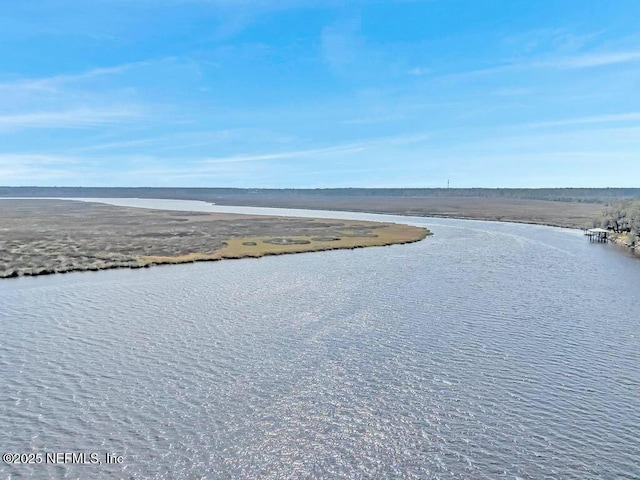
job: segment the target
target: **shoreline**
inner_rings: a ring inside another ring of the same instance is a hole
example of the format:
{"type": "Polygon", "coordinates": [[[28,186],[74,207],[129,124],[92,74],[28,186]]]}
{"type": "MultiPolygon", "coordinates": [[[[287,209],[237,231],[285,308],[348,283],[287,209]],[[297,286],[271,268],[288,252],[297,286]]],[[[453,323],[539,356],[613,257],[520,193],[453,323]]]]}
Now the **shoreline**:
{"type": "MultiPolygon", "coordinates": [[[[380,215],[388,215],[405,217],[447,219],[501,223],[543,226],[576,230],[582,230],[583,227],[557,223],[541,222],[532,220],[530,221],[510,219],[499,219],[487,217],[476,217],[440,214],[419,214],[415,213],[409,214],[392,214],[382,211],[375,211],[369,210],[365,211],[353,210],[334,210],[324,209],[328,211],[355,213],[364,213],[380,215]]],[[[287,207],[290,209],[295,210],[295,208],[287,207]]],[[[263,208],[257,206],[255,208],[263,208]]],[[[265,207],[269,209],[273,207],[265,207]]]]}
{"type": "MultiPolygon", "coordinates": [[[[93,256],[92,262],[78,261],[56,266],[45,264],[27,266],[19,265],[3,266],[0,257],[0,278],[18,278],[24,276],[36,276],[88,271],[96,271],[123,268],[135,269],[166,265],[248,258],[289,254],[407,244],[420,241],[433,234],[428,229],[405,224],[376,221],[343,220],[335,218],[323,218],[319,210],[319,217],[278,217],[273,214],[221,213],[156,209],[155,213],[162,212],[171,215],[195,216],[222,219],[266,220],[275,221],[340,222],[342,230],[339,238],[318,238],[324,236],[319,230],[315,235],[295,235],[301,232],[290,232],[286,235],[292,243],[278,244],[268,243],[275,237],[255,235],[239,237],[234,232],[225,238],[214,251],[192,250],[185,253],[170,255],[154,252],[144,255],[133,255],[126,251],[117,257],[111,257],[107,254],[93,256]],[[396,230],[393,234],[380,236],[380,230],[374,235],[370,235],[371,230],[360,230],[368,225],[389,230],[390,225],[396,230]],[[355,233],[346,231],[350,224],[358,224],[355,233]]],[[[412,212],[393,213],[371,209],[340,209],[323,206],[325,212],[360,213],[387,215],[410,218],[454,219],[542,226],[577,230],[582,227],[546,221],[458,215],[452,214],[412,212]]],[[[137,206],[121,206],[89,200],[60,197],[47,200],[89,205],[100,205],[123,212],[137,210],[141,212],[152,211],[149,207],[137,206]]],[[[611,237],[612,242],[628,250],[633,256],[640,257],[640,251],[626,243],[623,239],[611,237]]],[[[40,202],[45,199],[26,198],[2,199],[17,202],[40,202]]],[[[209,202],[202,202],[207,205],[235,207],[209,202]]],[[[253,208],[286,208],[260,205],[253,208]]],[[[290,210],[307,210],[301,207],[295,208],[285,207],[290,210]]],[[[237,207],[251,207],[245,204],[237,207]]]]}
{"type": "MultiPolygon", "coordinates": [[[[229,202],[222,198],[216,199],[216,203],[206,199],[187,199],[164,197],[153,198],[149,197],[0,197],[0,201],[5,200],[51,200],[93,202],[100,202],[109,205],[118,205],[109,201],[133,199],[144,201],[189,201],[200,202],[207,206],[222,207],[255,208],[297,210],[311,210],[331,212],[366,214],[421,218],[438,218],[505,223],[514,223],[526,225],[535,225],[571,229],[582,230],[591,218],[582,218],[574,220],[556,221],[540,219],[512,218],[509,213],[496,213],[491,216],[460,213],[451,213],[433,212],[425,210],[407,210],[403,208],[391,207],[387,209],[373,207],[355,207],[347,205],[334,206],[321,203],[314,205],[290,205],[279,202],[247,202],[239,201],[229,202]]],[[[522,210],[521,215],[535,215],[531,212],[525,212],[527,206],[519,206],[518,211],[522,210]]],[[[564,206],[567,202],[555,202],[544,200],[535,200],[536,202],[555,203],[564,206]]],[[[270,216],[270,214],[257,214],[237,213],[237,215],[251,215],[270,216]]],[[[126,208],[151,208],[142,206],[132,206],[126,208]]],[[[322,219],[323,217],[313,217],[322,219]]]]}
{"type": "Polygon", "coordinates": [[[627,241],[625,236],[618,234],[613,234],[610,238],[610,242],[625,249],[631,253],[634,257],[640,258],[640,245],[635,245],[635,246],[631,244],[627,241]]]}
{"type": "Polygon", "coordinates": [[[209,205],[235,207],[249,207],[381,214],[382,215],[446,218],[528,224],[580,229],[591,224],[594,218],[598,218],[611,200],[609,191],[587,190],[578,195],[572,189],[569,197],[563,189],[542,192],[537,190],[510,191],[501,189],[440,190],[426,189],[357,189],[299,190],[292,189],[274,190],[255,189],[175,188],[56,188],[25,187],[0,189],[0,194],[5,198],[11,196],[80,199],[100,198],[106,201],[121,198],[145,200],[161,199],[165,201],[185,200],[202,202],[209,205]]]}
{"type": "Polygon", "coordinates": [[[155,210],[136,207],[124,207],[88,202],[25,200],[7,200],[11,205],[0,211],[0,222],[5,233],[0,238],[0,278],[14,278],[86,271],[96,271],[119,268],[147,268],[153,266],[247,258],[259,258],[265,256],[396,245],[418,242],[433,234],[427,228],[388,222],[194,212],[171,210],[155,210]]]}
{"type": "Polygon", "coordinates": [[[445,218],[539,225],[563,228],[582,229],[601,213],[605,205],[588,203],[502,198],[440,197],[436,198],[384,197],[259,197],[246,196],[212,198],[205,200],[219,206],[236,206],[297,209],[307,209],[402,216],[410,216],[420,218],[445,218]]]}
{"type": "Polygon", "coordinates": [[[331,246],[309,249],[301,249],[285,251],[278,251],[264,252],[259,254],[231,255],[220,254],[204,255],[198,255],[198,258],[190,259],[185,259],[166,257],[166,259],[155,259],[146,263],[142,263],[134,265],[106,265],[98,267],[73,267],[63,270],[45,270],[34,272],[15,273],[5,276],[0,276],[0,280],[7,279],[44,276],[60,274],[91,272],[98,272],[108,270],[118,270],[129,269],[133,270],[174,265],[183,265],[193,263],[215,262],[219,261],[228,260],[257,259],[270,256],[288,255],[306,253],[316,253],[335,250],[352,250],[365,248],[384,247],[416,243],[434,234],[432,233],[426,233],[423,238],[398,242],[373,245],[343,246],[331,246]]]}

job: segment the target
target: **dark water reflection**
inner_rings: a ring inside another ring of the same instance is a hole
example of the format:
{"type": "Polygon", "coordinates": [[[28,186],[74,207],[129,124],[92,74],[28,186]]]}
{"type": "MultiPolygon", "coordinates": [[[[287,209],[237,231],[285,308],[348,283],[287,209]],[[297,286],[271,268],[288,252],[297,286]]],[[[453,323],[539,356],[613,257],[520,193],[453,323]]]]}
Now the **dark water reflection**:
{"type": "MultiPolygon", "coordinates": [[[[457,478],[557,478],[580,479],[640,478],[640,262],[603,245],[588,243],[579,232],[536,226],[435,219],[410,219],[428,226],[437,234],[418,244],[166,267],[7,280],[0,283],[0,448],[10,452],[113,452],[125,456],[122,466],[0,466],[0,478],[457,478]]],[[[370,215],[346,214],[350,218],[379,218],[370,215]]]]}

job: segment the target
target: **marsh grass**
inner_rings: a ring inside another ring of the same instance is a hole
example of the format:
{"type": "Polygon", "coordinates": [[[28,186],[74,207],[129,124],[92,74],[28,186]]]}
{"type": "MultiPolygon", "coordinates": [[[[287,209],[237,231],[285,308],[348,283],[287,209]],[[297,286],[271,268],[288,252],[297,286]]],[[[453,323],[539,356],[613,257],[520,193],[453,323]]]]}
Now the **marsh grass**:
{"type": "Polygon", "coordinates": [[[83,202],[31,200],[3,200],[0,215],[0,278],[114,268],[139,268],[162,264],[171,264],[338,249],[387,245],[419,241],[429,234],[427,229],[398,224],[319,219],[192,213],[130,208],[83,202]]]}

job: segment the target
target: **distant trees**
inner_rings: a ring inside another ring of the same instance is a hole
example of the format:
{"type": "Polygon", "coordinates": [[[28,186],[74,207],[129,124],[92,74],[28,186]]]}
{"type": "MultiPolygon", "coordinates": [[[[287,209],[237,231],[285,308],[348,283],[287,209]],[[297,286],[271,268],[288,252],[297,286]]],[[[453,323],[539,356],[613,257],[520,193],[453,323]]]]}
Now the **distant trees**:
{"type": "Polygon", "coordinates": [[[317,197],[449,197],[537,200],[594,203],[604,203],[628,200],[640,196],[640,188],[549,188],[531,189],[509,188],[345,188],[298,189],[196,188],[169,187],[165,188],[146,187],[136,188],[116,187],[112,188],[74,187],[16,187],[0,186],[0,196],[30,197],[34,196],[47,197],[112,197],[167,198],[212,201],[219,197],[230,196],[251,196],[294,197],[298,196],[317,197]]]}
{"type": "Polygon", "coordinates": [[[606,208],[602,216],[598,219],[594,220],[594,226],[598,226],[612,230],[617,233],[628,233],[630,241],[639,241],[640,231],[640,198],[631,200],[612,205],[606,208]]]}

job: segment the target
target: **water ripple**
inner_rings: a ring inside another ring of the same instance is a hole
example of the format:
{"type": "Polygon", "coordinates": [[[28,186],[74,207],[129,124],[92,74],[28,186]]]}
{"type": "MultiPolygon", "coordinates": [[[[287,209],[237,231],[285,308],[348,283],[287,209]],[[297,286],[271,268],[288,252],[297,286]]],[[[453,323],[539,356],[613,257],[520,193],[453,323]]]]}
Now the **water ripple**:
{"type": "Polygon", "coordinates": [[[436,237],[413,245],[137,270],[23,279],[0,283],[0,443],[5,451],[92,451],[124,454],[124,465],[0,467],[0,478],[88,478],[189,478],[286,478],[579,479],[640,478],[640,324],[640,305],[636,288],[640,265],[562,229],[440,220],[436,237]]]}

